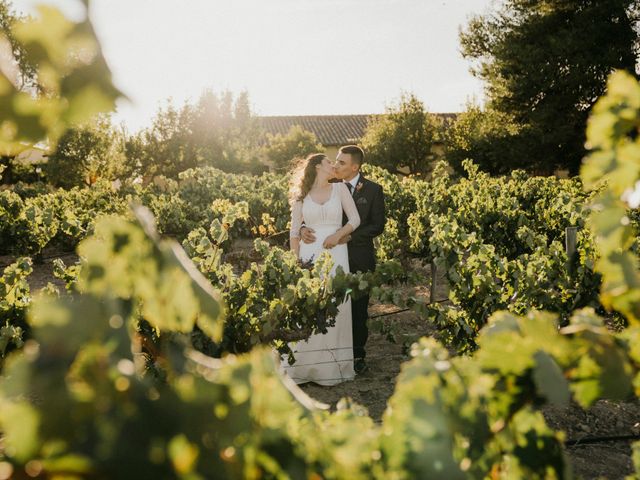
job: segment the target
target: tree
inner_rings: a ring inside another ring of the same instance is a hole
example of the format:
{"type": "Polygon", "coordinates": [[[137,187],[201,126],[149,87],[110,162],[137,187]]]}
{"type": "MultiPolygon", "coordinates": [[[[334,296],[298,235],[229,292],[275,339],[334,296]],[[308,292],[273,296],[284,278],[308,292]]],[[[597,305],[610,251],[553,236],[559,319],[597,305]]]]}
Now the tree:
{"type": "Polygon", "coordinates": [[[17,21],[11,20],[10,4],[6,1],[1,3],[1,21],[0,42],[2,53],[0,59],[0,107],[0,155],[11,158],[24,150],[25,146],[39,142],[46,142],[50,148],[54,148],[62,133],[70,126],[86,121],[102,111],[115,108],[115,100],[123,95],[111,83],[111,74],[88,16],[77,24],[68,20],[54,7],[39,9],[38,18],[21,18],[17,21]],[[26,88],[19,80],[21,74],[33,79],[34,88],[26,88]]]}
{"type": "MultiPolygon", "coordinates": [[[[10,51],[13,58],[9,60],[10,67],[8,70],[14,73],[15,77],[10,80],[15,81],[18,90],[25,90],[31,88],[39,89],[37,82],[37,67],[28,57],[26,50],[14,34],[13,30],[16,24],[24,21],[24,17],[20,16],[13,10],[12,3],[7,0],[0,0],[0,39],[3,37],[7,40],[10,47],[10,51]]],[[[2,59],[4,64],[6,59],[2,59]]]]}
{"type": "Polygon", "coordinates": [[[521,158],[513,152],[513,145],[519,132],[518,126],[512,122],[510,116],[488,109],[481,109],[477,104],[469,103],[465,111],[459,114],[453,124],[446,129],[444,134],[446,149],[446,160],[458,172],[463,173],[462,161],[466,159],[472,159],[482,170],[497,173],[506,173],[515,168],[525,168],[521,158]]]}
{"type": "Polygon", "coordinates": [[[433,157],[432,149],[435,142],[439,142],[441,137],[442,121],[427,112],[422,102],[414,94],[401,96],[400,102],[396,105],[387,108],[387,114],[371,118],[361,142],[365,151],[368,163],[381,166],[393,172],[406,173],[405,168],[412,174],[425,174],[431,170],[433,157]]]}
{"type": "Polygon", "coordinates": [[[568,168],[576,174],[584,153],[585,131],[587,115],[597,98],[604,93],[606,77],[614,69],[635,70],[638,47],[637,25],[638,15],[637,0],[505,0],[498,11],[472,18],[460,35],[463,55],[475,61],[471,72],[486,82],[487,108],[509,117],[518,127],[518,134],[512,136],[511,158],[505,158],[505,162],[517,163],[518,158],[526,159],[526,168],[550,173],[557,168],[568,168]]]}
{"type": "Polygon", "coordinates": [[[77,186],[93,186],[99,179],[112,180],[122,177],[126,172],[126,161],[124,139],[122,134],[114,129],[108,116],[103,115],[87,123],[71,128],[64,133],[59,142],[56,151],[49,157],[45,170],[48,179],[53,185],[65,188],[77,186]]]}
{"type": "MultiPolygon", "coordinates": [[[[0,0],[0,47],[5,39],[9,48],[7,50],[8,58],[0,58],[3,73],[9,76],[14,85],[20,92],[32,88],[38,89],[37,82],[36,66],[32,62],[28,60],[26,50],[16,37],[13,32],[14,27],[19,23],[24,21],[24,18],[19,15],[13,10],[12,3],[7,0],[0,0]]],[[[0,155],[0,170],[6,170],[5,177],[5,182],[10,182],[13,177],[13,161],[16,155],[0,155]]]]}
{"type": "Polygon", "coordinates": [[[245,172],[259,169],[257,150],[258,128],[250,110],[248,96],[245,91],[235,98],[231,92],[216,93],[206,89],[195,104],[186,103],[180,108],[176,108],[169,99],[165,108],[160,109],[154,118],[151,127],[139,133],[127,141],[127,153],[130,162],[139,164],[143,176],[148,177],[159,175],[177,178],[179,173],[187,169],[202,166],[213,166],[228,172],[245,172]]]}
{"type": "Polygon", "coordinates": [[[200,163],[218,168],[228,172],[243,172],[252,171],[259,167],[258,163],[257,146],[259,133],[257,122],[252,115],[247,92],[241,92],[235,99],[232,92],[227,91],[217,94],[211,90],[205,90],[202,94],[194,109],[191,130],[193,134],[193,142],[198,152],[200,163]]]}
{"type": "Polygon", "coordinates": [[[264,148],[264,154],[267,160],[274,166],[276,170],[285,170],[291,166],[291,162],[297,158],[303,158],[312,153],[319,152],[323,150],[322,146],[314,133],[303,129],[301,126],[295,125],[290,128],[286,135],[278,134],[275,135],[267,134],[267,144],[264,148]]]}
{"type": "Polygon", "coordinates": [[[128,163],[135,163],[140,165],[140,172],[145,178],[150,178],[156,175],[163,175],[173,178],[177,178],[178,173],[184,170],[198,166],[198,155],[193,143],[193,137],[191,129],[193,122],[194,108],[186,103],[180,110],[174,106],[171,100],[168,100],[165,107],[161,107],[154,118],[151,127],[138,133],[132,138],[127,140],[127,149],[128,163]]]}

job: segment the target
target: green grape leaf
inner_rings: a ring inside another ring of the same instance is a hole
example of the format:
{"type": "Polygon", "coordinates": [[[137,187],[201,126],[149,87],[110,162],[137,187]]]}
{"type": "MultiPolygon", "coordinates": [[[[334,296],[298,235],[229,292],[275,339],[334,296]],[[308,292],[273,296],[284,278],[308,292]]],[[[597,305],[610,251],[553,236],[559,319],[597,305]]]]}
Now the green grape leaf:
{"type": "Polygon", "coordinates": [[[539,351],[534,354],[535,364],[533,372],[533,378],[539,392],[544,396],[549,399],[550,402],[562,405],[567,405],[570,399],[569,385],[560,368],[551,356],[543,351],[539,351]]]}

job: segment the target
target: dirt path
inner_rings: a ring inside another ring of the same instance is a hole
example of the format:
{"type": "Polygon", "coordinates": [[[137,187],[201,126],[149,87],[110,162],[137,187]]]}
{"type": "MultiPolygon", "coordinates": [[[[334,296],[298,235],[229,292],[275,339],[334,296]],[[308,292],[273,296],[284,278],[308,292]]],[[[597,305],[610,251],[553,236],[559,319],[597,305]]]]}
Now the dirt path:
{"type": "MultiPolygon", "coordinates": [[[[334,408],[339,400],[344,397],[348,397],[367,408],[371,417],[378,423],[395,388],[395,380],[400,371],[401,364],[409,358],[402,343],[392,343],[379,333],[372,333],[367,343],[367,361],[368,369],[364,374],[356,376],[354,380],[331,387],[323,387],[312,383],[301,385],[302,389],[313,398],[328,404],[334,408]]],[[[432,333],[413,313],[407,312],[388,317],[386,321],[395,322],[398,328],[399,338],[403,335],[412,336],[416,334],[428,334],[432,333]]],[[[372,316],[380,313],[397,310],[394,306],[377,305],[369,309],[372,316]]]]}
{"type": "MultiPolygon", "coordinates": [[[[42,263],[33,263],[33,272],[28,278],[29,283],[32,294],[46,286],[50,282],[57,286],[63,291],[65,287],[64,282],[53,276],[53,263],[55,259],[59,258],[68,266],[73,264],[78,260],[78,256],[72,252],[57,253],[55,252],[44,252],[42,263]]],[[[16,260],[16,257],[10,256],[0,256],[0,272],[16,260]]]]}

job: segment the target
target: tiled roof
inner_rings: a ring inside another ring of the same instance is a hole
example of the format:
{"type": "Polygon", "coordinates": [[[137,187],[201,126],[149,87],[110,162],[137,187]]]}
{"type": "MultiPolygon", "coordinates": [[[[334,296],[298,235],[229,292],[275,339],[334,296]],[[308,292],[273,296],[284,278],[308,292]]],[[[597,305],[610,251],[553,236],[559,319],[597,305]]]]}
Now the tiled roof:
{"type": "Polygon", "coordinates": [[[302,128],[315,134],[321,144],[326,146],[333,145],[342,145],[357,142],[363,135],[369,120],[370,115],[326,115],[320,116],[315,115],[311,116],[270,116],[258,117],[260,124],[266,133],[274,135],[278,134],[286,135],[292,126],[301,126],[302,128]]]}
{"type": "MultiPolygon", "coordinates": [[[[323,146],[335,146],[358,142],[363,135],[370,118],[380,114],[362,115],[322,115],[300,116],[262,116],[257,118],[264,132],[274,135],[278,134],[286,135],[291,127],[297,125],[308,131],[314,133],[323,146]]],[[[443,118],[447,123],[455,119],[455,113],[434,114],[443,118]]]]}

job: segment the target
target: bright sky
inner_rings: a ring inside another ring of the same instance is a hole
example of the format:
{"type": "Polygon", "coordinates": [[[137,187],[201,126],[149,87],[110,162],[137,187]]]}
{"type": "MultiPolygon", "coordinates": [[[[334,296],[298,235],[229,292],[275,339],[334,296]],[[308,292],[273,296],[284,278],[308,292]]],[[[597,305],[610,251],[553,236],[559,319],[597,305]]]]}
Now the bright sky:
{"type": "MultiPolygon", "coordinates": [[[[470,97],[482,100],[482,84],[468,72],[469,64],[459,53],[458,32],[472,14],[486,12],[493,0],[92,0],[91,15],[116,84],[133,101],[119,103],[116,121],[123,120],[132,132],[149,124],[155,112],[170,96],[177,105],[197,98],[203,89],[248,91],[254,112],[258,115],[303,115],[381,113],[388,104],[397,102],[402,91],[415,93],[431,112],[459,112],[470,97]]],[[[47,2],[59,5],[69,16],[78,15],[76,0],[54,0],[47,2]]],[[[12,0],[16,10],[30,14],[38,0],[12,0]]]]}

